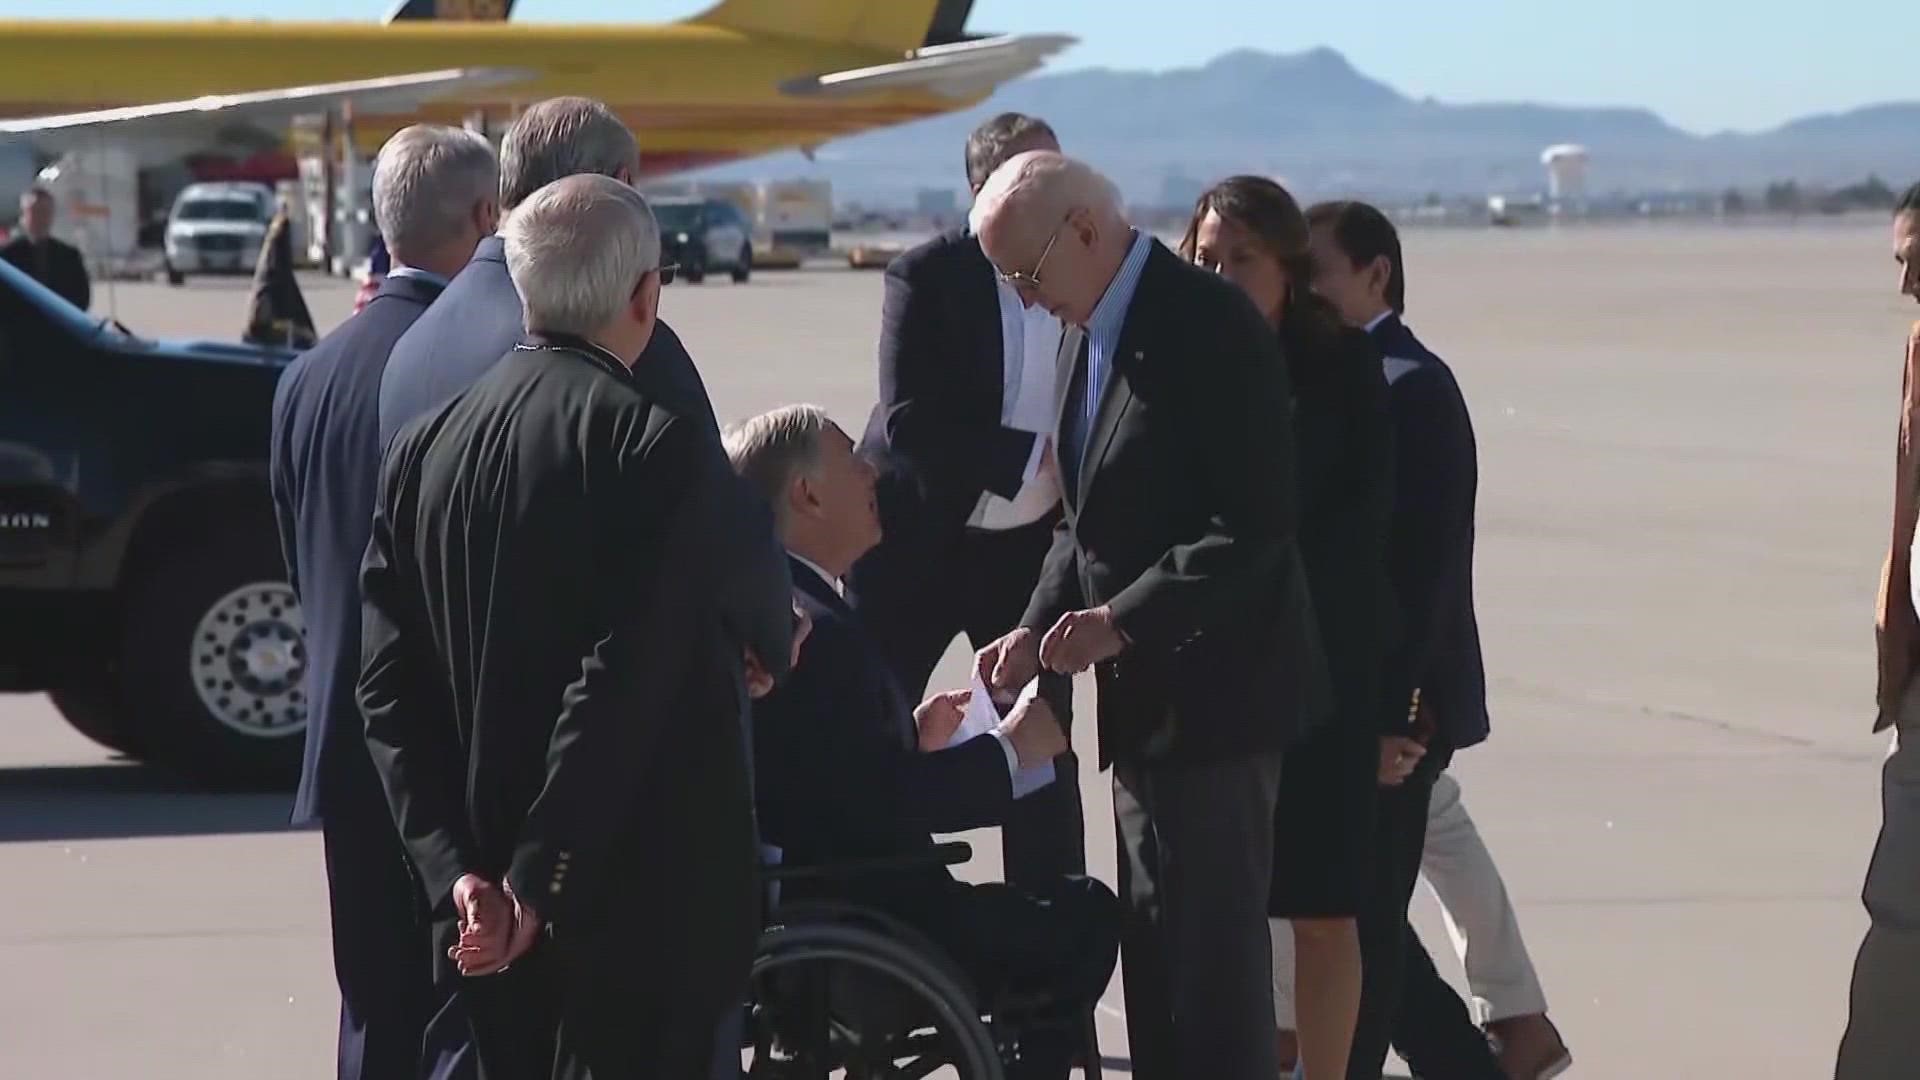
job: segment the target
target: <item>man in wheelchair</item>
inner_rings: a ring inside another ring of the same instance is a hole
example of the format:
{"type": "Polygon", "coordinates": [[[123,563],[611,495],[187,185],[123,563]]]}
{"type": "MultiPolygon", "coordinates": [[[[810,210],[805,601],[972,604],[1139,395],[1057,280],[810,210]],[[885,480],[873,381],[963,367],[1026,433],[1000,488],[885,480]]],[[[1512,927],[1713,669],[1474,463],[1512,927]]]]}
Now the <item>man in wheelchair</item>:
{"type": "MultiPolygon", "coordinates": [[[[992,731],[947,748],[968,692],[937,695],[915,709],[898,688],[880,651],[842,597],[840,578],[881,537],[871,465],[857,458],[850,438],[817,408],[795,405],[756,417],[728,431],[725,442],[735,469],[770,500],[812,631],[788,680],[753,705],[756,788],[762,838],[781,850],[783,865],[815,865],[928,854],[935,847],[931,835],[1001,825],[1013,801],[1017,770],[1048,762],[1068,748],[1059,724],[1045,699],[1030,694],[992,731]]],[[[1038,891],[961,883],[933,859],[917,870],[786,882],[783,899],[836,899],[867,905],[902,920],[947,952],[986,1003],[1010,995],[1047,997],[1077,1012],[1089,1012],[1108,984],[1117,956],[1120,905],[1110,890],[1090,877],[1065,877],[1038,891]]],[[[1071,1029],[1026,1039],[1016,1076],[1065,1077],[1076,1047],[1071,1029]]]]}

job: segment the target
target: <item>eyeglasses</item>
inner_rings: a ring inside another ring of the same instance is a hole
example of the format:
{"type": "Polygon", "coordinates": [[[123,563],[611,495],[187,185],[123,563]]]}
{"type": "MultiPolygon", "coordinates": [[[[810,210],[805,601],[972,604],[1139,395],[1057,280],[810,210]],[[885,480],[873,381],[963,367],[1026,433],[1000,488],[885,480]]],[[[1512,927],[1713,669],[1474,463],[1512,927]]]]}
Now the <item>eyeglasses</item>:
{"type": "Polygon", "coordinates": [[[1060,231],[1069,219],[1064,217],[1050,234],[1047,242],[1031,273],[1017,271],[1010,273],[996,270],[999,280],[1018,289],[1023,288],[1038,291],[1042,286],[1040,275],[1043,267],[1055,245],[1060,231]]]}
{"type": "Polygon", "coordinates": [[[678,264],[664,264],[656,268],[663,286],[672,284],[678,269],[678,264]]]}

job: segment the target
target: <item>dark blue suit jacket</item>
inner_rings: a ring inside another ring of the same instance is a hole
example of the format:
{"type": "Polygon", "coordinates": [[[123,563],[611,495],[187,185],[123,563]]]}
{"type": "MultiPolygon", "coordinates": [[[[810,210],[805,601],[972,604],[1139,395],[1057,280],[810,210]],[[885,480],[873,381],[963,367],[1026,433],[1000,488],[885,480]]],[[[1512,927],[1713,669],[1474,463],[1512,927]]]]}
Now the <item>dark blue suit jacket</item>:
{"type": "MultiPolygon", "coordinates": [[[[468,265],[453,280],[441,298],[394,347],[379,394],[380,441],[383,447],[410,421],[434,409],[474,383],[525,336],[523,303],[510,277],[500,236],[483,238],[468,265]]],[[[718,438],[717,424],[700,375],[674,331],[660,320],[639,363],[652,369],[661,404],[675,414],[700,420],[718,438]]]]}
{"type": "MultiPolygon", "coordinates": [[[[911,854],[931,848],[933,832],[947,833],[1000,824],[1012,802],[1008,760],[999,740],[986,736],[934,754],[919,752],[912,704],[898,687],[881,652],[843,599],[812,569],[796,560],[791,562],[791,575],[813,628],[788,679],[754,704],[753,719],[760,824],[764,840],[781,848],[784,864],[808,864],[911,854]]],[[[912,892],[952,882],[944,867],[921,874],[877,877],[866,884],[879,891],[862,893],[877,904],[912,903],[912,892]]]]}
{"type": "Polygon", "coordinates": [[[303,772],[293,811],[295,824],[310,823],[352,800],[385,810],[385,796],[371,765],[355,690],[361,663],[360,569],[369,541],[382,449],[377,422],[381,379],[395,342],[441,294],[439,285],[411,277],[387,277],[366,306],[287,367],[275,391],[270,455],[270,483],[283,553],[306,623],[309,711],[303,772]]]}
{"type": "Polygon", "coordinates": [[[1422,344],[1398,316],[1390,316],[1371,331],[1383,354],[1393,422],[1395,492],[1389,563],[1405,631],[1396,656],[1387,666],[1389,700],[1408,702],[1415,687],[1450,750],[1478,744],[1490,734],[1484,669],[1473,599],[1473,553],[1477,466],[1475,439],[1466,403],[1450,367],[1422,344]]]}

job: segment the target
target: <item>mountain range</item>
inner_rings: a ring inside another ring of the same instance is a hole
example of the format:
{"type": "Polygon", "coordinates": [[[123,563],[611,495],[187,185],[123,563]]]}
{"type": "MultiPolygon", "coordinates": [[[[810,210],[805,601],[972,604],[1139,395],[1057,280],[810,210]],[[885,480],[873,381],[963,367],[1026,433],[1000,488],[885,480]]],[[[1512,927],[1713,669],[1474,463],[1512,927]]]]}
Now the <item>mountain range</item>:
{"type": "Polygon", "coordinates": [[[1898,189],[1920,174],[1920,102],[1876,105],[1841,113],[1803,117],[1766,132],[1696,135],[1676,128],[1647,108],[1453,103],[1414,98],[1357,70],[1335,49],[1319,48],[1286,55],[1239,49],[1199,67],[1150,73],[1097,69],[1033,76],[1010,83],[974,108],[827,144],[810,161],[794,152],[729,165],[700,175],[737,179],[830,179],[837,200],[909,205],[919,189],[962,187],[962,149],[967,133],[984,118],[1009,109],[1041,116],[1056,128],[1065,149],[1107,171],[1132,201],[1184,201],[1203,182],[1238,171],[1280,176],[1303,198],[1347,193],[1382,199],[1534,193],[1545,188],[1540,152],[1552,143],[1580,143],[1589,149],[1588,186],[1591,194],[1715,190],[1792,179],[1804,184],[1844,184],[1877,173],[1898,189]]]}

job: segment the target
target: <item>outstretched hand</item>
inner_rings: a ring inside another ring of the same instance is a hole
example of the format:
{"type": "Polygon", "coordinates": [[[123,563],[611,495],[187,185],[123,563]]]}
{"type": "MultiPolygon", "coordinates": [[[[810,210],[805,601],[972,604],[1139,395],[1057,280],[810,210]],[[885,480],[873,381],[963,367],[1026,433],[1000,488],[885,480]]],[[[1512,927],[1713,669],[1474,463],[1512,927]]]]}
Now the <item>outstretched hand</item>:
{"type": "Polygon", "coordinates": [[[971,701],[971,689],[962,689],[935,694],[917,707],[914,714],[918,736],[918,747],[923,752],[931,752],[947,747],[965,718],[965,713],[971,701]]]}

